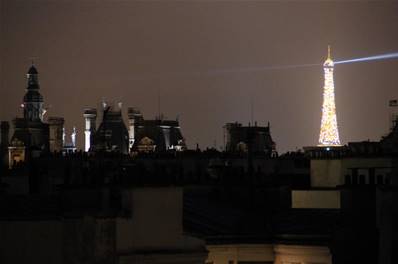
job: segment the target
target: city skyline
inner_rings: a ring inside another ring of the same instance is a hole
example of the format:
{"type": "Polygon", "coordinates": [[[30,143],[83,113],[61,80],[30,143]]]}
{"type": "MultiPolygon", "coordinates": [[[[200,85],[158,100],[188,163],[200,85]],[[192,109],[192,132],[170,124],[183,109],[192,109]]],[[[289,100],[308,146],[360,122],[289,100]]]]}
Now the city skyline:
{"type": "MultiPolygon", "coordinates": [[[[51,105],[48,116],[65,116],[67,132],[75,125],[78,131],[78,147],[83,148],[84,131],[83,107],[96,105],[104,98],[109,101],[122,102],[124,107],[138,107],[149,116],[156,116],[158,112],[157,96],[161,97],[160,110],[171,119],[179,117],[189,148],[199,144],[202,148],[222,145],[222,127],[225,123],[237,121],[246,124],[251,120],[251,100],[254,105],[254,120],[263,125],[270,121],[272,134],[280,152],[317,144],[322,96],[322,66],[261,71],[261,67],[321,63],[328,43],[332,45],[336,60],[393,52],[398,45],[398,40],[393,31],[397,4],[348,4],[324,3],[297,5],[290,3],[247,4],[237,3],[217,4],[213,3],[177,4],[144,3],[120,4],[107,9],[106,1],[93,3],[87,2],[78,8],[70,3],[51,4],[47,1],[34,3],[2,1],[2,34],[6,40],[2,43],[1,78],[1,120],[11,121],[16,115],[26,87],[24,75],[33,57],[40,73],[41,91],[47,105],[51,105]],[[37,17],[51,11],[56,11],[62,7],[66,11],[64,16],[51,16],[54,27],[45,26],[37,17]],[[167,18],[164,26],[157,30],[158,24],[143,19],[143,14],[167,18]],[[77,33],[60,24],[67,18],[66,14],[71,15],[69,23],[82,26],[77,33]],[[72,41],[69,37],[90,32],[91,37],[79,42],[72,41]],[[362,23],[368,25],[367,31],[353,30],[360,20],[355,14],[363,16],[362,23]],[[107,10],[112,20],[105,22],[96,19],[107,10]],[[286,26],[282,18],[298,23],[291,28],[286,26]],[[324,21],[319,26],[311,25],[310,18],[324,21]],[[105,36],[116,38],[113,49],[105,36]],[[30,45],[22,45],[24,36],[30,40],[30,45]],[[224,18],[216,17],[216,11],[223,12],[224,18]],[[274,27],[267,23],[273,18],[276,22],[274,27]],[[65,48],[60,50],[62,40],[67,42],[65,48]],[[248,13],[253,15],[248,21],[244,19],[248,13]],[[92,41],[97,41],[98,47],[91,47],[92,41]],[[238,69],[260,68],[256,71],[238,69]],[[162,46],[156,43],[161,40],[165,41],[162,46]],[[88,23],[90,18],[99,23],[88,23]],[[188,19],[186,14],[191,14],[194,18],[188,19]],[[52,43],[50,38],[56,38],[57,42],[52,43]],[[306,27],[314,33],[303,31],[306,27]],[[135,33],[131,39],[127,33],[135,33]],[[122,29],[112,33],[117,27],[122,29]],[[373,23],[377,18],[380,24],[373,23]],[[183,21],[191,23],[184,26],[183,21]]],[[[339,65],[335,68],[336,98],[342,144],[354,140],[377,140],[388,131],[388,100],[397,98],[396,87],[397,77],[394,73],[397,66],[396,60],[339,65]]]]}
{"type": "Polygon", "coordinates": [[[398,2],[376,1],[330,1],[150,0],[0,0],[0,263],[147,264],[175,263],[194,264],[336,264],[359,263],[394,264],[398,258],[398,74],[398,2]]]}

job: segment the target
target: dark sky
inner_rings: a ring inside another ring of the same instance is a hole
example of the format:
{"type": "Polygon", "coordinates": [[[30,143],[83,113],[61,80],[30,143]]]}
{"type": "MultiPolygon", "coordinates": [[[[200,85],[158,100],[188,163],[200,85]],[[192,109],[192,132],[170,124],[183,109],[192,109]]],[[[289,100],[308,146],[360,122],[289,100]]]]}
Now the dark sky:
{"type": "MultiPolygon", "coordinates": [[[[158,113],[157,94],[161,96],[161,111],[172,120],[179,114],[183,132],[190,147],[198,143],[202,147],[222,144],[222,126],[227,122],[238,121],[247,124],[250,120],[250,100],[254,101],[254,119],[261,124],[271,123],[272,135],[279,151],[293,150],[297,147],[317,144],[321,113],[323,74],[323,67],[316,67],[266,71],[236,71],[212,74],[207,71],[296,64],[323,63],[329,43],[335,60],[380,54],[398,51],[398,2],[340,2],[234,1],[104,1],[85,0],[79,1],[0,0],[1,5],[0,120],[10,120],[21,113],[19,108],[26,85],[25,75],[33,55],[40,74],[41,91],[47,105],[51,106],[48,116],[65,116],[67,132],[77,125],[79,145],[83,143],[83,126],[82,109],[86,106],[97,106],[102,99],[115,102],[122,101],[124,107],[133,106],[141,108],[145,117],[152,118],[158,113]]],[[[398,98],[398,59],[374,62],[340,65],[335,68],[336,101],[341,139],[343,143],[368,139],[375,140],[386,133],[388,128],[388,99],[398,98]]]]}

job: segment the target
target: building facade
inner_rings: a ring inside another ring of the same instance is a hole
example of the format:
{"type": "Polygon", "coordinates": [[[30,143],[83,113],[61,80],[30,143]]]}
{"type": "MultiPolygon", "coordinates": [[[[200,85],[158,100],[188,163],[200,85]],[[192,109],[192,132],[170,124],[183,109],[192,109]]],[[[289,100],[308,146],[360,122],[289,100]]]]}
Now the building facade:
{"type": "Polygon", "coordinates": [[[276,155],[276,145],[271,136],[269,122],[267,126],[257,126],[257,122],[252,126],[244,126],[239,123],[228,123],[224,126],[225,132],[225,148],[226,152],[248,152],[249,148],[251,148],[251,151],[255,153],[264,153],[270,155],[276,155]]]}
{"type": "Polygon", "coordinates": [[[185,140],[182,135],[178,120],[165,120],[160,118],[153,120],[146,120],[138,109],[130,107],[128,109],[128,126],[124,123],[121,106],[116,109],[112,106],[108,106],[104,102],[102,112],[102,119],[100,125],[96,128],[97,112],[96,108],[87,108],[84,110],[85,126],[85,151],[95,151],[118,152],[125,154],[150,153],[156,152],[179,151],[186,150],[185,140]]]}

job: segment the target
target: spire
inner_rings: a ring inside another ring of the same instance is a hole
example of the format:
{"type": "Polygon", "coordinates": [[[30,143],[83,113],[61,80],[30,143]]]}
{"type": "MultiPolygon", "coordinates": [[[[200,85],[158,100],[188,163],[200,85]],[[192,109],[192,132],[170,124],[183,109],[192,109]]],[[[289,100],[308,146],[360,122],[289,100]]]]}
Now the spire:
{"type": "Polygon", "coordinates": [[[34,63],[32,60],[32,64],[28,71],[27,75],[28,83],[28,88],[26,89],[30,90],[35,89],[39,89],[38,76],[38,72],[35,66],[34,67],[34,63]]]}
{"type": "Polygon", "coordinates": [[[328,54],[327,58],[324,63],[324,67],[334,67],[334,63],[331,57],[331,47],[332,46],[328,45],[328,54]]]}
{"type": "Polygon", "coordinates": [[[331,58],[331,47],[332,46],[328,45],[328,55],[327,59],[329,60],[333,60],[331,58]]]}
{"type": "Polygon", "coordinates": [[[28,74],[38,74],[38,72],[35,66],[34,59],[35,58],[31,58],[31,66],[28,71],[28,74]]]}

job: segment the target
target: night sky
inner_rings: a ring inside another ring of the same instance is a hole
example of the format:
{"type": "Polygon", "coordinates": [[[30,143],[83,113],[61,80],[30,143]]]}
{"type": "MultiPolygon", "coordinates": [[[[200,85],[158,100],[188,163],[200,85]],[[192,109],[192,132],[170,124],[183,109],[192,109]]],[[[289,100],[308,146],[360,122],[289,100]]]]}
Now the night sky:
{"type": "MultiPolygon", "coordinates": [[[[128,106],[139,107],[146,118],[154,118],[158,111],[158,93],[161,97],[160,104],[161,112],[170,119],[180,118],[182,130],[190,148],[197,143],[203,147],[223,144],[222,127],[226,122],[240,121],[246,124],[251,120],[250,101],[254,106],[254,119],[264,126],[270,121],[272,135],[280,152],[317,144],[321,115],[323,72],[322,66],[266,71],[249,71],[245,68],[314,63],[323,63],[327,54],[327,44],[332,45],[333,59],[344,59],[381,54],[398,51],[398,3],[362,2],[343,3],[321,2],[304,3],[281,1],[272,2],[228,1],[78,1],[0,0],[0,46],[0,120],[10,120],[21,113],[20,107],[26,86],[25,74],[33,56],[40,75],[41,92],[47,106],[51,107],[47,116],[63,116],[66,120],[66,128],[69,134],[73,125],[77,126],[79,147],[84,141],[82,109],[87,106],[97,106],[103,98],[111,102],[122,101],[125,111],[128,106]]],[[[339,65],[335,66],[335,80],[337,115],[342,143],[364,140],[377,140],[388,131],[388,99],[398,99],[398,60],[381,61],[339,65]]]]}

